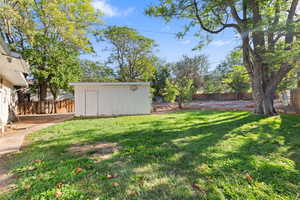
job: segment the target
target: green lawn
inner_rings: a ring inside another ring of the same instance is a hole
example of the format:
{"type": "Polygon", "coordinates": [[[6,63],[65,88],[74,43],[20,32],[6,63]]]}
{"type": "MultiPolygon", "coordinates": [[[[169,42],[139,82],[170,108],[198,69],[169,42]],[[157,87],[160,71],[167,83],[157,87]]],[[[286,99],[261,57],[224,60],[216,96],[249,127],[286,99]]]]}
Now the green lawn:
{"type": "Polygon", "coordinates": [[[10,169],[17,175],[16,189],[7,194],[0,195],[0,199],[64,199],[76,200],[81,199],[203,199],[293,199],[300,198],[300,116],[292,115],[284,115],[268,118],[251,114],[247,112],[184,111],[168,114],[95,119],[74,119],[43,130],[30,135],[29,139],[33,143],[14,157],[9,164],[10,169]],[[69,152],[69,147],[78,142],[90,143],[103,142],[113,142],[118,143],[120,150],[114,153],[111,158],[101,161],[91,158],[92,151],[82,156],[69,152]]]}

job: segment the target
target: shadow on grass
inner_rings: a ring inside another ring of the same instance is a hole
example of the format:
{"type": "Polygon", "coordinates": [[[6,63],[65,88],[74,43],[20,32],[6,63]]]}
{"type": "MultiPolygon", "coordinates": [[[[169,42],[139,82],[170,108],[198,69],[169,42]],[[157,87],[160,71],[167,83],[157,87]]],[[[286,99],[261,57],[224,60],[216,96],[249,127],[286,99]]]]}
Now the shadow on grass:
{"type": "Polygon", "coordinates": [[[139,121],[141,117],[122,117],[114,118],[117,122],[111,122],[112,119],[76,119],[52,130],[48,129],[40,133],[46,135],[50,132],[59,132],[54,136],[42,137],[27,147],[25,151],[17,156],[12,163],[15,172],[19,177],[18,188],[8,196],[12,199],[28,198],[54,197],[59,189],[63,194],[62,199],[92,199],[98,197],[102,199],[197,199],[201,198],[216,199],[228,198],[233,199],[246,198],[257,198],[272,199],[282,196],[290,198],[296,197],[300,182],[299,163],[299,135],[297,129],[299,125],[299,117],[283,115],[280,126],[268,118],[252,115],[245,112],[190,111],[173,113],[157,116],[146,116],[144,120],[139,121]],[[121,146],[121,150],[110,159],[99,162],[95,162],[87,156],[74,155],[67,151],[71,144],[78,141],[88,143],[92,143],[101,141],[110,142],[116,142],[121,146]],[[295,161],[295,168],[283,162],[290,162],[295,161]],[[252,182],[246,179],[246,175],[252,176],[252,182]],[[116,174],[112,178],[108,178],[108,174],[116,174]],[[83,169],[79,173],[77,168],[83,169]],[[44,160],[39,162],[33,160],[44,160]],[[58,187],[62,182],[63,186],[58,187]]]}

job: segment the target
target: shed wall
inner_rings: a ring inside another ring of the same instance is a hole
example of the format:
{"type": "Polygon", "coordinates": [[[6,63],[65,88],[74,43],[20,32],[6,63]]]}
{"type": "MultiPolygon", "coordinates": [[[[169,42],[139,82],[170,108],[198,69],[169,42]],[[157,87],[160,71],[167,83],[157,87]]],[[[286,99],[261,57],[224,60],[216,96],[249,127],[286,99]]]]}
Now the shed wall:
{"type": "Polygon", "coordinates": [[[150,87],[147,85],[143,85],[131,86],[127,85],[113,86],[107,86],[92,85],[88,86],[75,86],[75,116],[103,116],[126,115],[150,114],[151,110],[151,106],[150,87]]]}

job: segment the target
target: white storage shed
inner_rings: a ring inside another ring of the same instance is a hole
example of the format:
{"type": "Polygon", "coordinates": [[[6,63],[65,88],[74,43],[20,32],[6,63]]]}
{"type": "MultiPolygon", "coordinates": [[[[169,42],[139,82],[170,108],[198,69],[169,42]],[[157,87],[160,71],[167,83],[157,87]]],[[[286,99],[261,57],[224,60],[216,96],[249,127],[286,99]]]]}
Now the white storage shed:
{"type": "Polygon", "coordinates": [[[76,83],[70,83],[70,85],[74,86],[75,94],[75,116],[109,116],[130,115],[151,114],[151,106],[150,83],[146,82],[79,82],[76,83]]]}

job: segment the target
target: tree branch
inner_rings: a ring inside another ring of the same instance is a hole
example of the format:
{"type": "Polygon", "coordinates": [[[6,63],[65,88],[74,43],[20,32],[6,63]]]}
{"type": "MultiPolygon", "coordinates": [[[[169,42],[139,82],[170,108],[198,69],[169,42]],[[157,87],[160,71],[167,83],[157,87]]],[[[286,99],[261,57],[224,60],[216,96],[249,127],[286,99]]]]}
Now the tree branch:
{"type": "Polygon", "coordinates": [[[194,4],[195,14],[198,21],[202,29],[210,33],[215,34],[222,32],[224,29],[229,28],[234,28],[238,30],[239,31],[240,31],[240,27],[236,24],[225,24],[220,28],[216,30],[212,30],[206,27],[205,26],[199,14],[199,10],[197,1],[195,0],[194,0],[194,4]]]}
{"type": "Polygon", "coordinates": [[[296,13],[297,5],[298,7],[299,0],[293,0],[290,7],[288,14],[288,16],[286,22],[287,30],[288,28],[286,36],[285,41],[287,44],[292,43],[294,38],[294,33],[293,33],[294,31],[288,29],[290,29],[292,24],[293,24],[294,17],[296,13]]]}
{"type": "Polygon", "coordinates": [[[242,23],[243,25],[243,21],[239,16],[235,7],[233,7],[235,6],[231,4],[229,5],[231,12],[231,13],[233,17],[237,22],[237,23],[241,25],[242,23]]]}

